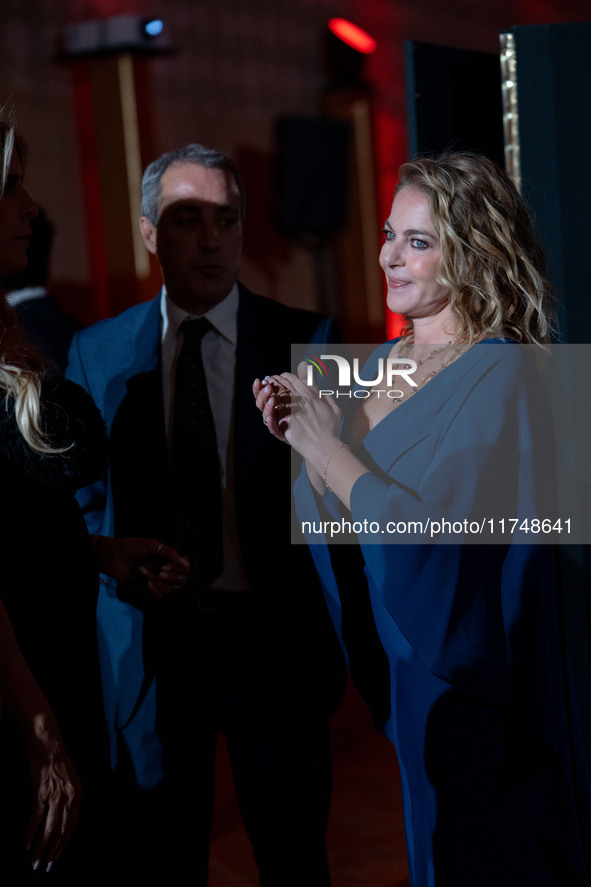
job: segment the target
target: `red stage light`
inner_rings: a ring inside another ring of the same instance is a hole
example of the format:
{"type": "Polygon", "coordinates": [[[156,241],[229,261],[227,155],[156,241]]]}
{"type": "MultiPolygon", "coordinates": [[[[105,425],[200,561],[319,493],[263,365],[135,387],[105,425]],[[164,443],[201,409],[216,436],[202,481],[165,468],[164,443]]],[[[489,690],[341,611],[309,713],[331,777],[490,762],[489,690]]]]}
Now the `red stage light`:
{"type": "Polygon", "coordinates": [[[364,54],[371,54],[377,49],[377,42],[366,32],[351,22],[341,18],[331,18],[328,23],[328,27],[333,34],[349,46],[358,51],[364,54]]]}

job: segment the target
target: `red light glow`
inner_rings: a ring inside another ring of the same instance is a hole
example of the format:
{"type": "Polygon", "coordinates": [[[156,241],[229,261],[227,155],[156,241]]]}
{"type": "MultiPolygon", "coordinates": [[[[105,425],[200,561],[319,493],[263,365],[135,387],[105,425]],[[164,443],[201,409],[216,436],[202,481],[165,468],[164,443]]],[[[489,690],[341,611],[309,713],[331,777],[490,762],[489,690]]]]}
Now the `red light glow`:
{"type": "Polygon", "coordinates": [[[333,18],[328,21],[328,26],[331,32],[342,41],[354,49],[364,54],[371,54],[377,49],[377,42],[366,32],[351,22],[341,18],[333,18]]]}

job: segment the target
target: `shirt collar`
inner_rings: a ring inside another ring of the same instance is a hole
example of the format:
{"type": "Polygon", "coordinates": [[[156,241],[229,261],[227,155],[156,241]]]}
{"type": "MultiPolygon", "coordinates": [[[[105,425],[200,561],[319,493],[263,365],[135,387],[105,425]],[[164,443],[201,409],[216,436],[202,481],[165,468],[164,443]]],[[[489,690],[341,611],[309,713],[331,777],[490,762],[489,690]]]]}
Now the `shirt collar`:
{"type": "Polygon", "coordinates": [[[225,338],[232,344],[236,346],[237,336],[237,320],[239,297],[238,286],[236,282],[227,296],[203,315],[191,315],[171,301],[167,294],[165,285],[161,293],[161,304],[162,330],[161,341],[163,345],[175,339],[181,325],[185,319],[201,316],[206,316],[218,333],[225,338]]]}

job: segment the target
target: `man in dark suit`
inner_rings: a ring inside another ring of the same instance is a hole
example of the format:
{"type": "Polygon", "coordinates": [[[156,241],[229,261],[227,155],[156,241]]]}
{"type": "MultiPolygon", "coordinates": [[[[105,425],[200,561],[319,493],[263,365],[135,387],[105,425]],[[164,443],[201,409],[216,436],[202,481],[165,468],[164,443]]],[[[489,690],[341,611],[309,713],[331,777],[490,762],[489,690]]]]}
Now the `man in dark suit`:
{"type": "Polygon", "coordinates": [[[251,381],[290,363],[290,343],[329,343],[334,337],[331,323],[309,312],[289,308],[252,294],[236,280],[241,255],[244,194],[238,170],[227,156],[198,145],[190,145],[154,160],[144,173],[141,229],[147,249],[158,256],[166,286],[152,302],[140,304],[75,336],[67,376],[85,386],[101,409],[110,433],[111,460],[108,481],[83,491],[81,499],[91,533],[158,537],[176,545],[192,561],[191,586],[158,601],[104,581],[98,611],[104,689],[115,770],[142,799],[135,811],[150,812],[139,821],[146,843],[133,849],[135,870],[149,849],[151,883],[206,885],[214,782],[215,747],[219,732],[226,736],[240,806],[263,885],[329,884],[324,836],[330,797],[329,718],[343,698],[344,665],[306,546],[290,545],[290,451],[269,435],[252,400],[251,381]],[[188,400],[178,387],[184,377],[192,323],[205,316],[210,323],[199,334],[209,404],[198,411],[212,414],[218,465],[208,469],[201,454],[179,467],[180,405],[188,400]],[[192,521],[205,511],[214,526],[216,506],[210,504],[212,474],[221,508],[219,538],[206,523],[196,530],[192,521]],[[195,547],[207,535],[206,552],[195,547]]]}

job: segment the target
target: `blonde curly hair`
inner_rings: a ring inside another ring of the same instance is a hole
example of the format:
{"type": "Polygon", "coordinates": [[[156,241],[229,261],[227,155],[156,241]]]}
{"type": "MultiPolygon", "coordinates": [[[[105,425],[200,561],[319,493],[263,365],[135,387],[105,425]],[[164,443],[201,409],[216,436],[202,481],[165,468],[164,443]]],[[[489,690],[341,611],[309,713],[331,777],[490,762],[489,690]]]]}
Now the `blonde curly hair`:
{"type": "MultiPolygon", "coordinates": [[[[439,284],[447,288],[450,294],[450,306],[457,323],[456,341],[473,343],[489,337],[508,336],[524,344],[547,344],[552,337],[554,318],[554,299],[552,287],[546,279],[543,252],[534,235],[531,217],[526,204],[508,175],[494,162],[481,155],[460,152],[446,153],[434,158],[420,157],[401,165],[396,193],[412,186],[427,195],[433,223],[439,238],[442,254],[436,277],[439,284]]],[[[406,331],[413,331],[410,319],[406,331]]]]}
{"type": "MultiPolygon", "coordinates": [[[[15,418],[20,432],[27,443],[32,449],[45,454],[59,454],[65,450],[52,447],[44,428],[41,417],[41,385],[45,370],[45,364],[42,358],[22,336],[14,310],[9,306],[2,288],[0,288],[0,391],[4,392],[6,407],[14,407],[15,418]]],[[[14,120],[10,110],[0,109],[0,205],[6,189],[12,155],[15,150],[24,164],[26,157],[26,145],[16,131],[14,120]]]]}

